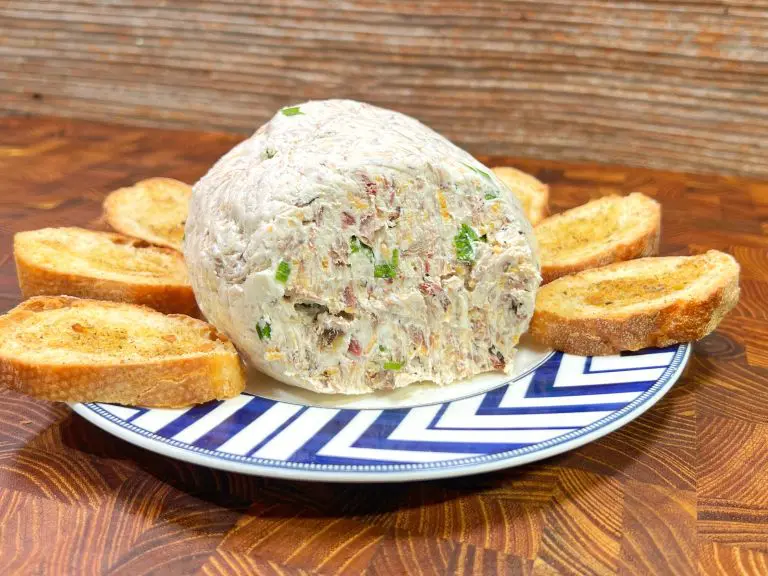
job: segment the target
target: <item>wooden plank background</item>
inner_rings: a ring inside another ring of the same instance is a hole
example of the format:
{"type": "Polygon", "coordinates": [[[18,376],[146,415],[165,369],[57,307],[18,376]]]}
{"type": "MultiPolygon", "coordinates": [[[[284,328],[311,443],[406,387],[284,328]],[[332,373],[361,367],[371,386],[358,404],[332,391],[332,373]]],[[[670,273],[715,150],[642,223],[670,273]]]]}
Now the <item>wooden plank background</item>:
{"type": "Polygon", "coordinates": [[[311,98],[346,97],[365,100],[413,114],[476,154],[502,154],[564,160],[586,160],[682,170],[768,176],[766,154],[768,127],[768,0],[650,0],[630,2],[599,0],[500,1],[438,0],[351,0],[336,2],[313,0],[191,0],[182,2],[147,0],[1,0],[0,5],[0,111],[7,113],[41,113],[155,126],[252,131],[282,105],[311,98]]]}

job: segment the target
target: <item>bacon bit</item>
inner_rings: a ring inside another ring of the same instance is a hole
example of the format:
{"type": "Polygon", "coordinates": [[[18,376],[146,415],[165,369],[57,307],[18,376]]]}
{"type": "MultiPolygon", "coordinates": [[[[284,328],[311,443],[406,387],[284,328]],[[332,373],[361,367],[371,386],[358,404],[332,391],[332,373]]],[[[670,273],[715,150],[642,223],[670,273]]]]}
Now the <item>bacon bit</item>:
{"type": "Polygon", "coordinates": [[[414,330],[409,330],[409,334],[413,343],[419,347],[423,347],[425,343],[424,333],[420,330],[412,329],[414,330]]]}
{"type": "Polygon", "coordinates": [[[419,286],[421,293],[429,296],[436,297],[444,310],[447,310],[450,304],[450,300],[444,290],[436,284],[429,282],[422,282],[419,286]]]}
{"type": "Polygon", "coordinates": [[[78,323],[74,323],[71,327],[74,332],[79,333],[84,333],[86,332],[86,328],[80,324],[78,323]]]}
{"type": "Polygon", "coordinates": [[[349,353],[355,356],[361,356],[362,352],[362,348],[359,342],[355,339],[351,339],[349,345],[348,349],[348,353],[349,353]]]}
{"type": "Polygon", "coordinates": [[[355,217],[351,214],[347,212],[342,212],[342,218],[341,216],[343,226],[346,227],[351,225],[355,225],[356,221],[355,217]]]}
{"type": "Polygon", "coordinates": [[[424,265],[425,269],[425,274],[428,275],[430,274],[430,264],[429,260],[426,260],[424,265]]]}
{"type": "Polygon", "coordinates": [[[337,328],[326,328],[321,332],[319,340],[321,346],[324,347],[330,346],[335,341],[337,337],[343,335],[343,331],[337,328]]]}
{"type": "Polygon", "coordinates": [[[398,206],[388,217],[388,220],[391,222],[398,219],[400,217],[401,213],[401,207],[398,206]]]}
{"type": "Polygon", "coordinates": [[[357,303],[356,297],[352,286],[347,286],[344,290],[344,299],[345,305],[349,308],[354,308],[357,303]]]}
{"type": "Polygon", "coordinates": [[[491,362],[495,370],[503,370],[506,364],[503,356],[501,352],[496,349],[493,345],[489,350],[491,362]]]}
{"type": "Polygon", "coordinates": [[[370,180],[364,173],[361,177],[365,185],[366,190],[369,195],[376,196],[377,194],[377,187],[375,183],[370,180]]]}
{"type": "Polygon", "coordinates": [[[347,258],[345,252],[340,252],[332,248],[329,252],[332,259],[334,265],[339,267],[347,265],[347,258]]]}
{"type": "Polygon", "coordinates": [[[436,284],[429,282],[424,282],[419,285],[420,292],[425,295],[434,296],[443,291],[441,287],[436,284]]]}
{"type": "Polygon", "coordinates": [[[176,341],[177,340],[175,335],[167,334],[162,336],[162,339],[170,343],[175,343],[176,341]]]}

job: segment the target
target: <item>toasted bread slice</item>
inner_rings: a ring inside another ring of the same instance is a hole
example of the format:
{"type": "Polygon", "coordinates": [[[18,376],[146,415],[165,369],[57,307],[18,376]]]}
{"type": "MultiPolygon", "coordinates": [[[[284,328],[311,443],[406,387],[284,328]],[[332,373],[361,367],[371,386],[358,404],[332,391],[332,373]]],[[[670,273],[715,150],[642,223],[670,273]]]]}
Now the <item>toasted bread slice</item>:
{"type": "Polygon", "coordinates": [[[104,202],[105,217],[112,228],[127,235],[139,238],[153,244],[181,250],[188,211],[188,205],[191,194],[191,187],[183,182],[167,178],[151,178],[138,182],[133,186],[116,190],[108,195],[104,202]]]}
{"type": "Polygon", "coordinates": [[[676,343],[696,340],[712,332],[727,313],[736,305],[739,295],[739,265],[731,255],[712,250],[700,255],[673,257],[645,258],[585,271],[553,281],[539,290],[530,330],[535,340],[557,350],[580,355],[606,355],[649,347],[661,347],[676,343]]]}
{"type": "Polygon", "coordinates": [[[534,226],[546,217],[548,213],[549,187],[534,177],[515,168],[509,167],[495,167],[491,169],[496,175],[515,195],[521,202],[525,215],[534,226]]]}
{"type": "Polygon", "coordinates": [[[245,388],[244,372],[235,348],[227,338],[205,322],[181,315],[164,315],[147,307],[61,296],[44,296],[29,299],[0,318],[0,384],[34,397],[65,402],[104,402],[152,407],[179,407],[235,396],[245,388]]]}
{"type": "Polygon", "coordinates": [[[41,295],[67,295],[146,305],[163,312],[197,315],[197,308],[183,256],[175,250],[151,245],[143,241],[119,234],[73,228],[53,228],[17,233],[14,238],[14,252],[21,291],[25,298],[41,295]]]}
{"type": "Polygon", "coordinates": [[[625,197],[607,196],[545,219],[536,226],[534,232],[539,244],[543,282],[548,282],[565,275],[621,261],[657,254],[660,240],[661,220],[661,207],[656,201],[640,193],[633,193],[625,197]]]}

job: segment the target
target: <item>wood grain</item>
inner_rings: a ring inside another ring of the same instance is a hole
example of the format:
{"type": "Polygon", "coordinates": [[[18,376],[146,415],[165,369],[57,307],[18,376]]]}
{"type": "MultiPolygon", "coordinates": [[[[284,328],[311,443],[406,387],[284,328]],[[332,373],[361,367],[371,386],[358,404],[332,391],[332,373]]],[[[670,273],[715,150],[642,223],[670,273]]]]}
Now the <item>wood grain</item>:
{"type": "MultiPolygon", "coordinates": [[[[527,0],[451,1],[357,0],[325,3],[319,0],[197,0],[193,2],[78,0],[4,0],[0,5],[0,110],[10,113],[43,113],[155,126],[253,131],[281,106],[312,98],[346,97],[364,100],[412,114],[477,154],[507,154],[551,159],[608,162],[661,168],[768,176],[765,133],[768,128],[768,3],[739,0],[642,0],[628,4],[609,0],[527,0]]],[[[40,145],[57,148],[61,142],[53,138],[40,145]]]]}
{"type": "MultiPolygon", "coordinates": [[[[314,574],[392,575],[473,574],[539,575],[550,574],[765,574],[768,570],[768,405],[765,401],[768,274],[768,183],[757,180],[505,157],[484,158],[490,165],[509,164],[529,171],[550,184],[554,212],[602,195],[640,190],[662,201],[664,213],[663,253],[687,254],[715,246],[733,252],[743,267],[742,299],[718,331],[697,343],[688,373],[653,409],[620,430],[570,453],[520,468],[461,479],[393,485],[331,485],[271,480],[221,472],[163,458],[125,443],[93,427],[63,405],[34,400],[0,389],[0,574],[153,574],[200,573],[214,576],[244,574],[303,576],[314,574]]],[[[0,313],[20,301],[11,251],[13,232],[58,224],[100,226],[100,203],[108,191],[150,176],[166,176],[192,182],[241,138],[230,134],[149,129],[61,119],[8,117],[0,123],[0,313]]]]}

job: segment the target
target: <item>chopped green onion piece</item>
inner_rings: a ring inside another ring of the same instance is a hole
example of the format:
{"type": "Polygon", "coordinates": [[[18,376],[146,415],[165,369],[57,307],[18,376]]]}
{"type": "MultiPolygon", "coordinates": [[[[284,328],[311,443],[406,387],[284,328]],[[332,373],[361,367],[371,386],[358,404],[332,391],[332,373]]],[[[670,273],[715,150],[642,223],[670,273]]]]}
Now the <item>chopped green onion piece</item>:
{"type": "Polygon", "coordinates": [[[264,155],[266,159],[270,159],[274,157],[277,153],[277,151],[272,148],[266,148],[264,151],[264,155]]]}
{"type": "Polygon", "coordinates": [[[376,264],[374,267],[374,278],[395,278],[397,271],[393,265],[389,263],[383,263],[381,264],[376,264]]]}
{"type": "Polygon", "coordinates": [[[289,277],[291,271],[291,267],[290,263],[284,260],[281,260],[277,268],[275,275],[275,279],[279,282],[285,284],[289,277]]]}
{"type": "Polygon", "coordinates": [[[299,106],[295,106],[293,107],[287,107],[282,109],[281,111],[283,115],[287,116],[304,115],[301,111],[299,106]]]}
{"type": "Polygon", "coordinates": [[[368,259],[372,262],[374,261],[374,256],[372,248],[359,240],[358,236],[352,236],[350,240],[350,247],[351,253],[363,252],[368,259]]]}
{"type": "Polygon", "coordinates": [[[386,351],[386,347],[383,345],[379,345],[378,347],[379,351],[386,351]]]}
{"type": "Polygon", "coordinates": [[[386,262],[377,264],[374,267],[374,278],[394,278],[397,276],[397,272],[399,265],[399,249],[394,249],[392,253],[392,260],[390,264],[386,262]]]}
{"type": "Polygon", "coordinates": [[[487,192],[485,195],[485,199],[487,200],[491,200],[499,198],[498,197],[498,193],[496,192],[487,192]]]}
{"type": "Polygon", "coordinates": [[[385,362],[384,362],[383,366],[385,370],[397,371],[401,369],[403,364],[401,362],[393,361],[387,361],[385,362]]]}
{"type": "Polygon", "coordinates": [[[488,242],[487,234],[482,234],[484,235],[480,236],[479,240],[486,243],[488,242]]]}
{"type": "Polygon", "coordinates": [[[462,162],[462,164],[474,172],[488,180],[492,180],[491,176],[486,172],[475,167],[467,163],[462,162]]]}
{"type": "Polygon", "coordinates": [[[454,243],[456,251],[457,259],[462,262],[469,263],[473,262],[475,257],[475,250],[473,244],[473,242],[480,240],[476,233],[468,224],[462,224],[458,233],[454,238],[454,243]]]}
{"type": "Polygon", "coordinates": [[[271,337],[271,326],[269,322],[261,321],[256,324],[256,329],[258,336],[260,340],[269,340],[271,337]]]}

